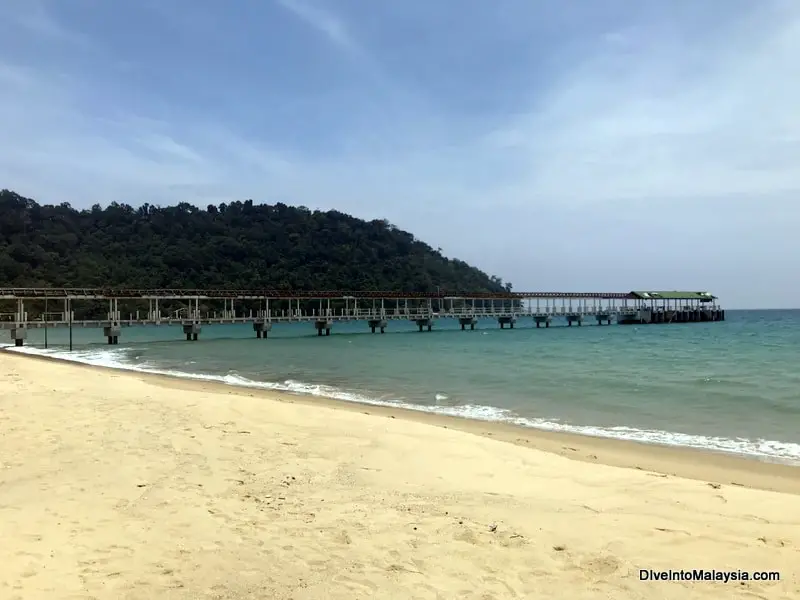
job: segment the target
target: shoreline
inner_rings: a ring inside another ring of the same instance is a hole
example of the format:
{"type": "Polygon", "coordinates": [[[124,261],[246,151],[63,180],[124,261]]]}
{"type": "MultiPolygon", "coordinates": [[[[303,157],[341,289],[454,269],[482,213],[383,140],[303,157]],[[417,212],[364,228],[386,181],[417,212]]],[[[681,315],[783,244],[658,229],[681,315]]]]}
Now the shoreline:
{"type": "Polygon", "coordinates": [[[0,351],[0,537],[10,542],[0,546],[0,596],[7,600],[197,598],[303,600],[369,598],[461,598],[468,600],[532,598],[714,600],[718,597],[796,599],[800,517],[796,468],[567,434],[521,431],[519,427],[230,386],[0,351]],[[730,581],[652,581],[640,573],[676,571],[736,574],[730,581]],[[762,581],[755,573],[776,574],[762,581]]]}
{"type": "Polygon", "coordinates": [[[257,397],[276,402],[317,406],[391,419],[399,418],[408,421],[467,433],[557,455],[582,462],[632,469],[709,483],[730,485],[800,495],[800,467],[749,455],[739,455],[707,449],[619,439],[568,432],[552,431],[508,423],[433,413],[404,407],[392,407],[287,391],[269,390],[132,370],[119,367],[92,365],[53,357],[22,353],[0,347],[0,353],[25,359],[66,365],[92,371],[121,373],[145,382],[154,382],[162,387],[180,390],[221,393],[250,398],[257,397]]]}

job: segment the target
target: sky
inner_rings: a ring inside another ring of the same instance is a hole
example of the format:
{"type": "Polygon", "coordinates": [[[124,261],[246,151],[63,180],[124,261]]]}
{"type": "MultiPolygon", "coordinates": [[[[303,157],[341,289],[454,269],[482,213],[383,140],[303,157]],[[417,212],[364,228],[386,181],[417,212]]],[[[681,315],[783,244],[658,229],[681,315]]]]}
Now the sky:
{"type": "Polygon", "coordinates": [[[496,0],[137,0],[0,0],[0,185],[43,203],[68,202],[80,208],[117,201],[134,205],[188,202],[201,206],[238,199],[340,210],[365,219],[384,218],[452,257],[458,257],[512,283],[516,291],[626,291],[634,289],[679,289],[714,292],[728,308],[800,306],[800,3],[795,0],[496,0]]]}

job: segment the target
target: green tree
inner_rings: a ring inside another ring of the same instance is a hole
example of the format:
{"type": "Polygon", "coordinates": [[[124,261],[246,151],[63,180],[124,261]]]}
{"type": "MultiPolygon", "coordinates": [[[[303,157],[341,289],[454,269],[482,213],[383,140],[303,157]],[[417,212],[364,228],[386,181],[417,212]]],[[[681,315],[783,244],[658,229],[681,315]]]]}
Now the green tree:
{"type": "Polygon", "coordinates": [[[187,203],[164,207],[143,204],[138,208],[113,202],[105,208],[95,205],[86,210],[76,210],[68,204],[42,205],[5,189],[0,192],[0,287],[55,286],[101,286],[137,288],[290,288],[300,290],[381,290],[431,292],[441,289],[453,293],[469,291],[504,292],[512,286],[458,259],[451,259],[385,220],[364,221],[334,210],[323,212],[282,204],[257,205],[250,200],[200,208],[187,203]]]}

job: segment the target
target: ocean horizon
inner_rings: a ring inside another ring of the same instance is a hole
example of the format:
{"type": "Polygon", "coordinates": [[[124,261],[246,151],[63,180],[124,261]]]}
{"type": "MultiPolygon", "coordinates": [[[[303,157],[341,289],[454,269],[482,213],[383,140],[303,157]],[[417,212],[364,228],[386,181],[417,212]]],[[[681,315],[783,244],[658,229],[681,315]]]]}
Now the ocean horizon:
{"type": "Polygon", "coordinates": [[[658,325],[598,326],[536,328],[529,319],[521,319],[514,329],[501,329],[495,320],[481,320],[474,331],[461,331],[457,321],[438,319],[432,332],[419,332],[411,322],[391,321],[385,335],[370,333],[365,322],[335,322],[331,335],[319,338],[311,323],[275,324],[267,339],[257,339],[250,324],[204,326],[198,342],[186,342],[178,325],[124,327],[118,346],[108,346],[97,328],[74,328],[72,352],[68,348],[68,330],[48,329],[48,348],[44,350],[44,330],[30,330],[26,346],[17,349],[2,341],[6,350],[100,366],[338,399],[571,433],[728,453],[763,460],[800,465],[800,323],[800,310],[728,310],[725,322],[658,325]]]}

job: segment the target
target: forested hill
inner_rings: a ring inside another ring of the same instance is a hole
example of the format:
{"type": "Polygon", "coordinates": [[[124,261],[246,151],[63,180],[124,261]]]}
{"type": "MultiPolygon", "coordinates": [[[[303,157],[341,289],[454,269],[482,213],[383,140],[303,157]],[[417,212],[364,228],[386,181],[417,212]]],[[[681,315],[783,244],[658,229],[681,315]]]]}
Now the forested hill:
{"type": "Polygon", "coordinates": [[[257,205],[250,201],[208,206],[205,210],[183,203],[171,207],[112,205],[102,209],[98,204],[87,210],[77,210],[68,205],[41,205],[6,189],[0,192],[0,286],[67,286],[264,288],[435,291],[437,287],[453,291],[502,291],[511,287],[460,260],[452,260],[385,221],[363,221],[336,211],[320,212],[281,204],[257,205]]]}

